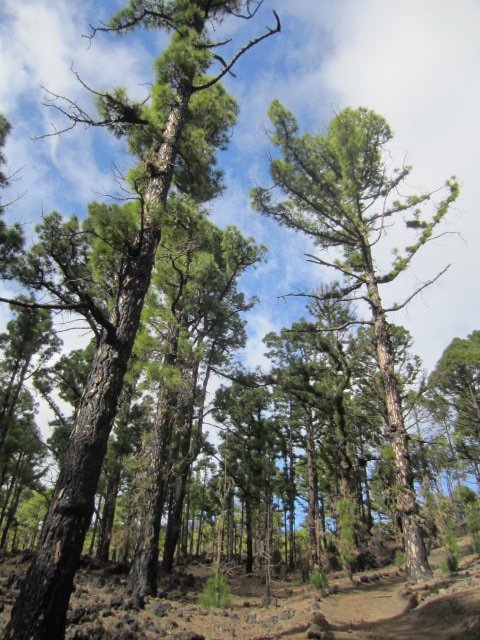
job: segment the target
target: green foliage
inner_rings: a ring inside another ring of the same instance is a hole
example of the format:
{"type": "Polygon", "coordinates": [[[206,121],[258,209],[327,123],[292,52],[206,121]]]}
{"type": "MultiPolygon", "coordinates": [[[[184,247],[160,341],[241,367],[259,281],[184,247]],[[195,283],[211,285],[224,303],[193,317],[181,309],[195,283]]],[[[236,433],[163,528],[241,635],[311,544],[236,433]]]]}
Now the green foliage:
{"type": "Polygon", "coordinates": [[[200,604],[205,607],[214,608],[230,608],[232,605],[231,592],[227,577],[218,571],[208,579],[204,588],[200,596],[200,604]]]}
{"type": "Polygon", "coordinates": [[[447,571],[456,571],[458,567],[460,552],[456,530],[455,511],[455,506],[452,500],[445,498],[442,496],[437,500],[436,507],[436,522],[440,540],[446,552],[447,556],[444,565],[447,571]]]}
{"type": "Polygon", "coordinates": [[[477,463],[480,452],[480,414],[479,410],[480,402],[480,331],[474,331],[464,339],[455,338],[444,351],[429,379],[429,385],[432,389],[430,396],[433,407],[433,413],[438,416],[440,421],[452,421],[454,429],[453,440],[461,459],[467,461],[474,467],[477,463]]]}
{"type": "Polygon", "coordinates": [[[444,573],[453,573],[458,571],[459,565],[459,560],[457,555],[448,554],[446,559],[440,563],[440,570],[444,573]]]}
{"type": "Polygon", "coordinates": [[[257,210],[276,219],[280,224],[307,233],[321,248],[339,247],[344,257],[328,265],[354,279],[348,293],[365,285],[365,273],[371,269],[371,250],[386,221],[410,213],[418,224],[413,225],[417,234],[416,240],[401,253],[397,251],[389,271],[381,276],[380,282],[391,282],[409,265],[413,257],[431,236],[433,230],[442,220],[451,204],[458,196],[458,184],[453,178],[445,183],[446,197],[436,205],[430,220],[420,221],[420,206],[428,203],[432,197],[430,193],[408,196],[392,202],[390,196],[396,196],[398,188],[410,174],[410,167],[392,171],[386,158],[386,146],[392,137],[392,133],[385,119],[373,111],[363,108],[342,110],[329,124],[326,135],[299,134],[299,128],[294,115],[277,100],[272,103],[269,113],[274,129],[269,139],[280,149],[282,157],[271,160],[270,171],[275,187],[286,197],[280,201],[272,188],[257,188],[252,191],[252,203],[257,210]]]}
{"type": "MultiPolygon", "coordinates": [[[[22,228],[18,223],[10,226],[7,225],[2,218],[4,211],[0,201],[0,278],[9,279],[13,277],[16,263],[24,244],[24,238],[22,228]]],[[[4,188],[8,183],[8,176],[2,171],[2,166],[5,162],[5,158],[3,152],[3,148],[11,128],[10,124],[2,114],[0,114],[0,188],[4,188]]]]}
{"type": "Polygon", "coordinates": [[[395,566],[401,567],[405,565],[406,561],[406,557],[404,553],[399,550],[397,550],[395,555],[394,562],[395,566]]]}
{"type": "Polygon", "coordinates": [[[341,499],[337,501],[336,506],[338,513],[338,522],[339,528],[338,547],[341,564],[350,571],[353,564],[357,556],[355,540],[355,529],[356,525],[355,508],[354,502],[349,499],[341,499]]]}
{"type": "Polygon", "coordinates": [[[322,571],[315,571],[310,574],[310,583],[314,588],[319,589],[328,588],[328,579],[326,574],[322,571]]]}
{"type": "Polygon", "coordinates": [[[465,515],[468,529],[472,539],[472,547],[475,554],[480,555],[480,502],[476,494],[469,487],[463,486],[457,491],[457,496],[465,510],[465,515]]]}

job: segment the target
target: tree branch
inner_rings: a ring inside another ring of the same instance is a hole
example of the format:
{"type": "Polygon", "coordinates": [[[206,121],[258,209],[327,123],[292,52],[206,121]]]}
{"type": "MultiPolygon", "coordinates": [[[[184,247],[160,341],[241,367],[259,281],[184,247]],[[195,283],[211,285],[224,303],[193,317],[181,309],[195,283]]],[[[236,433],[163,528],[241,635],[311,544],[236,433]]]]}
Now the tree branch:
{"type": "Polygon", "coordinates": [[[433,278],[425,283],[420,287],[402,303],[393,305],[392,307],[384,309],[383,310],[384,313],[397,311],[403,308],[414,298],[422,291],[429,286],[434,283],[449,269],[451,265],[447,265],[444,269],[433,278]]]}
{"type": "Polygon", "coordinates": [[[281,23],[278,15],[274,10],[273,12],[276,20],[276,24],[275,28],[269,27],[265,33],[258,37],[250,41],[237,52],[231,60],[217,76],[211,80],[203,84],[193,86],[193,91],[195,92],[207,89],[219,82],[227,73],[229,73],[238,60],[242,56],[249,50],[265,39],[281,31],[281,23]]]}

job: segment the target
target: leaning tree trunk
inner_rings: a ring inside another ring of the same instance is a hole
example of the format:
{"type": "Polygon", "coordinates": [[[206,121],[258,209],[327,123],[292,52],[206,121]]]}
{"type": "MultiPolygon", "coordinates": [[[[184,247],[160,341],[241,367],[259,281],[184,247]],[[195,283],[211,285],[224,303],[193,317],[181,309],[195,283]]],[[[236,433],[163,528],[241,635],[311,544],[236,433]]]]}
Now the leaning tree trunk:
{"type": "Polygon", "coordinates": [[[21,367],[18,362],[12,375],[5,393],[3,401],[0,407],[0,448],[3,448],[8,431],[14,415],[17,402],[25,381],[32,356],[30,353],[21,367]]]}
{"type": "Polygon", "coordinates": [[[378,363],[384,389],[388,423],[388,433],[394,453],[396,484],[398,488],[396,494],[396,509],[400,517],[406,558],[406,564],[408,575],[411,580],[416,581],[427,578],[431,575],[422,531],[419,520],[419,510],[415,492],[408,443],[408,436],[405,426],[401,405],[400,392],[395,372],[390,333],[375,277],[372,272],[367,276],[369,300],[371,304],[378,363]]]}
{"type": "Polygon", "coordinates": [[[81,553],[94,508],[94,499],[109,436],[114,420],[128,362],[139,325],[144,300],[149,287],[156,251],[161,238],[162,229],[160,211],[165,205],[172,178],[178,145],[192,91],[190,81],[180,82],[165,126],[162,145],[149,161],[155,166],[155,177],[151,179],[144,196],[146,207],[142,229],[135,249],[130,251],[120,278],[121,290],[107,328],[103,328],[83,394],[79,404],[75,422],[47,516],[45,520],[39,546],[23,583],[4,636],[6,640],[64,640],[66,613],[81,553]]]}

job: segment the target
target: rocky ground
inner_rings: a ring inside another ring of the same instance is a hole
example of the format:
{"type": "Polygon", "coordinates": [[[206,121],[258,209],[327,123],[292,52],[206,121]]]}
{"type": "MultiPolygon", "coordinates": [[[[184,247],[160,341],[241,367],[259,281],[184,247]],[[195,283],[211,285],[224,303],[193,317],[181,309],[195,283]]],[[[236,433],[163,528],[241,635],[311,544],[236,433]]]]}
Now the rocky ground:
{"type": "MultiPolygon", "coordinates": [[[[319,638],[323,640],[480,640],[480,560],[469,553],[468,541],[464,540],[461,566],[459,573],[448,575],[441,573],[438,568],[443,556],[442,550],[435,550],[431,555],[434,577],[426,583],[406,587],[404,573],[393,566],[356,575],[353,584],[339,573],[329,575],[329,588],[322,590],[296,583],[294,579],[282,579],[274,583],[272,601],[266,606],[262,581],[258,576],[247,577],[238,569],[233,570],[229,578],[234,598],[232,608],[223,610],[208,609],[198,605],[198,596],[212,568],[195,563],[162,583],[158,597],[148,599],[142,608],[125,594],[126,566],[112,565],[106,567],[84,566],[77,575],[76,586],[68,613],[67,640],[153,640],[161,637],[170,640],[262,640],[319,638]]],[[[0,621],[5,626],[21,578],[27,565],[27,559],[22,556],[3,558],[0,567],[0,621]]]]}

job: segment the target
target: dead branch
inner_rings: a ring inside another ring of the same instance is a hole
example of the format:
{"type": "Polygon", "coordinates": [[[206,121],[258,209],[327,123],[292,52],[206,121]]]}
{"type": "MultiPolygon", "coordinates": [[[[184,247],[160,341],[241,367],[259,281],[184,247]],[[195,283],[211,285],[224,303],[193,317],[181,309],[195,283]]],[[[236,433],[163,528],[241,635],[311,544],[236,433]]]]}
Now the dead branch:
{"type": "MultiPolygon", "coordinates": [[[[207,89],[211,87],[217,83],[229,72],[239,59],[242,56],[249,50],[267,38],[281,31],[281,23],[278,14],[273,10],[276,22],[276,26],[274,28],[268,27],[266,32],[260,36],[251,40],[236,53],[231,60],[217,76],[211,80],[203,84],[193,86],[193,91],[195,92],[207,89]]],[[[258,9],[258,6],[255,10],[255,13],[258,9]]]]}
{"type": "Polygon", "coordinates": [[[391,307],[383,310],[384,313],[397,311],[403,308],[414,298],[422,291],[426,288],[434,283],[449,269],[451,265],[449,264],[440,272],[434,278],[430,280],[425,283],[420,287],[402,303],[394,305],[391,307]]]}

